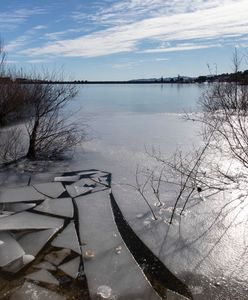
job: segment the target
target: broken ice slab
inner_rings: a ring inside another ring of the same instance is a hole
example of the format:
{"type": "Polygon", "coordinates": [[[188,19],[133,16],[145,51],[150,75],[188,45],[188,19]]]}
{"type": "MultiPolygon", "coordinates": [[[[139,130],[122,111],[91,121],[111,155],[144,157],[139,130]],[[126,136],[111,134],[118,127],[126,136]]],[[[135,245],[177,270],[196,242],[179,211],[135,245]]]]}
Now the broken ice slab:
{"type": "Polygon", "coordinates": [[[45,195],[52,198],[58,198],[65,190],[63,186],[60,182],[49,182],[51,183],[46,183],[36,184],[32,186],[36,189],[36,190],[44,195],[45,195]]]}
{"type": "Polygon", "coordinates": [[[91,186],[92,187],[96,185],[96,181],[95,183],[92,179],[88,178],[83,178],[77,181],[70,185],[73,186],[85,187],[89,186],[87,187],[91,186]]]}
{"type": "Polygon", "coordinates": [[[73,198],[80,196],[87,193],[91,192],[92,188],[93,187],[84,187],[73,185],[66,185],[66,189],[70,196],[73,198]]]}
{"type": "Polygon", "coordinates": [[[4,242],[3,243],[0,247],[0,267],[3,267],[16,260],[22,257],[25,253],[23,249],[19,244],[9,233],[5,232],[0,232],[0,240],[4,242]]]}
{"type": "Polygon", "coordinates": [[[25,266],[31,262],[36,258],[32,255],[25,254],[20,258],[12,262],[3,268],[3,270],[9,272],[13,273],[17,273],[19,271],[25,266]]]}
{"type": "Polygon", "coordinates": [[[59,281],[48,271],[44,269],[43,269],[36,272],[26,275],[25,278],[30,279],[32,280],[41,282],[46,283],[57,285],[59,285],[59,281]]]}
{"type": "Polygon", "coordinates": [[[29,212],[21,212],[7,217],[1,218],[0,219],[0,231],[13,230],[15,230],[36,229],[61,228],[63,225],[64,221],[61,219],[53,217],[47,216],[42,215],[29,212]]]}
{"type": "Polygon", "coordinates": [[[6,210],[10,212],[19,212],[27,210],[32,208],[37,205],[34,203],[2,203],[4,204],[0,204],[0,210],[6,210]]]}
{"type": "Polygon", "coordinates": [[[59,229],[60,228],[51,228],[53,229],[42,230],[24,234],[18,239],[18,243],[21,245],[26,253],[31,255],[36,256],[59,229]]]}
{"type": "Polygon", "coordinates": [[[99,171],[97,172],[93,175],[92,174],[91,178],[95,178],[104,177],[106,180],[106,176],[110,175],[108,174],[110,173],[99,171]]]}
{"type": "Polygon", "coordinates": [[[74,214],[74,210],[71,198],[60,198],[56,199],[47,199],[35,208],[36,211],[38,211],[55,215],[72,218],[74,214]]]}
{"type": "Polygon", "coordinates": [[[62,231],[64,232],[60,233],[54,240],[53,239],[52,246],[70,249],[79,254],[81,254],[81,249],[80,247],[78,238],[74,223],[73,221],[62,231]]]}
{"type": "Polygon", "coordinates": [[[66,263],[65,263],[58,267],[61,270],[66,274],[75,279],[78,277],[78,273],[80,265],[80,257],[77,257],[73,259],[66,263]]]}
{"type": "Polygon", "coordinates": [[[81,171],[83,172],[79,172],[78,175],[83,176],[87,176],[88,177],[97,173],[99,171],[81,171]]]}
{"type": "Polygon", "coordinates": [[[56,269],[57,268],[50,263],[46,261],[44,261],[40,263],[39,264],[34,266],[36,268],[40,269],[44,269],[52,271],[55,271],[56,269]]]}
{"type": "Polygon", "coordinates": [[[78,175],[75,175],[71,176],[67,176],[55,177],[54,180],[56,182],[74,182],[79,180],[80,178],[80,176],[78,175]]]}
{"type": "Polygon", "coordinates": [[[76,198],[76,202],[79,214],[79,220],[80,238],[86,242],[87,246],[84,251],[84,253],[91,251],[94,255],[91,259],[85,260],[84,267],[87,278],[91,299],[97,299],[98,287],[107,285],[112,291],[112,297],[116,296],[119,298],[133,300],[133,299],[156,300],[160,299],[147,280],[120,236],[114,220],[108,192],[104,191],[86,195],[82,197],[76,198]]]}
{"type": "Polygon", "coordinates": [[[4,189],[0,191],[0,203],[4,203],[23,202],[30,202],[41,201],[45,199],[46,197],[40,193],[36,191],[34,187],[30,186],[24,186],[26,187],[12,188],[4,189]]]}
{"type": "Polygon", "coordinates": [[[21,288],[15,291],[10,298],[10,300],[66,300],[66,297],[60,295],[54,292],[39,286],[33,283],[26,281],[25,281],[21,288]]]}
{"type": "Polygon", "coordinates": [[[70,255],[71,254],[71,250],[69,249],[61,249],[63,250],[55,251],[54,251],[48,254],[44,257],[45,260],[57,266],[58,265],[62,263],[64,259],[70,255]]]}

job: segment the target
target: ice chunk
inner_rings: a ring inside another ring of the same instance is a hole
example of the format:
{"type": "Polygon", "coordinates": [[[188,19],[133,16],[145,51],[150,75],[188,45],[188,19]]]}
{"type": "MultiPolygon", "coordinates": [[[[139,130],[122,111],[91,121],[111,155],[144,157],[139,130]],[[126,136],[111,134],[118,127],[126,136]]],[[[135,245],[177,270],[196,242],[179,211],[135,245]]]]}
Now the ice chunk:
{"type": "Polygon", "coordinates": [[[4,218],[0,218],[0,231],[13,230],[35,229],[61,228],[63,225],[63,220],[62,220],[58,218],[45,216],[38,214],[27,212],[21,212],[4,218]]]}
{"type": "Polygon", "coordinates": [[[72,199],[70,198],[60,198],[56,199],[47,199],[41,204],[36,207],[35,210],[38,211],[47,213],[62,216],[72,218],[74,214],[73,204],[72,203],[72,199]]]}
{"type": "Polygon", "coordinates": [[[55,177],[54,180],[56,182],[74,182],[79,180],[80,176],[79,175],[75,175],[73,176],[67,176],[55,177]]]}
{"type": "Polygon", "coordinates": [[[53,271],[57,270],[55,269],[57,268],[50,263],[46,261],[44,261],[40,263],[39,264],[34,266],[36,268],[49,270],[53,271]]]}
{"type": "Polygon", "coordinates": [[[63,186],[60,182],[50,182],[52,183],[47,183],[35,184],[34,187],[37,190],[41,193],[49,197],[54,198],[58,198],[65,190],[63,186]]]}
{"type": "Polygon", "coordinates": [[[22,236],[21,237],[18,241],[19,243],[23,248],[27,254],[30,254],[36,256],[42,249],[52,237],[59,229],[60,228],[53,228],[48,230],[36,231],[31,233],[27,233],[22,236]]]}
{"type": "Polygon", "coordinates": [[[8,272],[15,273],[19,271],[25,266],[31,262],[36,258],[32,255],[25,254],[24,256],[18,259],[13,262],[12,262],[3,268],[3,270],[8,272]]]}
{"type": "Polygon", "coordinates": [[[36,206],[36,204],[34,203],[4,203],[0,205],[0,207],[2,210],[6,210],[10,212],[19,212],[27,210],[32,208],[36,206]]]}
{"type": "Polygon", "coordinates": [[[0,232],[0,239],[3,243],[0,247],[0,267],[3,267],[23,256],[25,253],[23,249],[9,233],[5,232],[0,232]]]}
{"type": "Polygon", "coordinates": [[[73,198],[77,197],[84,194],[89,193],[92,189],[92,187],[84,187],[73,185],[66,185],[66,189],[70,196],[73,198]]]}
{"type": "Polygon", "coordinates": [[[66,274],[75,279],[77,278],[80,264],[80,257],[75,257],[77,258],[73,259],[66,263],[62,264],[59,268],[61,270],[66,274]]]}
{"type": "Polygon", "coordinates": [[[26,281],[21,288],[15,291],[10,298],[10,300],[66,300],[66,298],[54,292],[39,286],[33,283],[28,282],[26,281]]]}
{"type": "Polygon", "coordinates": [[[71,254],[71,250],[69,249],[61,249],[63,250],[55,251],[54,251],[48,254],[44,257],[45,260],[55,265],[59,265],[65,258],[71,254]]]}
{"type": "Polygon", "coordinates": [[[27,202],[40,201],[45,199],[45,196],[36,191],[34,187],[30,186],[26,186],[24,187],[15,188],[11,188],[5,189],[0,191],[0,203],[4,203],[23,202],[27,202]]]}
{"type": "Polygon", "coordinates": [[[43,269],[36,272],[26,275],[25,278],[30,279],[36,281],[38,281],[51,284],[59,285],[59,281],[48,271],[44,269],[43,269]]]}
{"type": "Polygon", "coordinates": [[[149,283],[121,238],[119,234],[114,235],[118,230],[115,223],[108,193],[105,191],[86,195],[75,199],[78,208],[79,220],[80,238],[86,242],[88,248],[94,256],[90,259],[85,260],[84,264],[84,268],[89,288],[90,295],[92,299],[96,299],[97,293],[99,292],[98,288],[105,284],[113,290],[111,297],[118,295],[118,298],[125,299],[129,299],[158,300],[159,298],[149,283]]]}
{"type": "Polygon", "coordinates": [[[58,247],[70,249],[79,254],[81,254],[81,250],[78,239],[77,233],[76,231],[74,222],[72,221],[63,231],[62,233],[61,233],[53,240],[52,245],[56,247],[58,247]]]}

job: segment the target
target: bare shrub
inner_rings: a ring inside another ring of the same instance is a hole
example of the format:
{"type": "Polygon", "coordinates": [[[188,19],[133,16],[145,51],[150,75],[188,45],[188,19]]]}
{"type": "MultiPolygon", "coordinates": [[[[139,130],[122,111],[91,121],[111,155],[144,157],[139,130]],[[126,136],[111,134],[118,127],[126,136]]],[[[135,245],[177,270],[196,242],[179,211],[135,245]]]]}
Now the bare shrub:
{"type": "Polygon", "coordinates": [[[11,128],[0,129],[0,162],[3,163],[14,161],[25,155],[26,151],[25,143],[24,132],[22,128],[11,127],[11,128]]]}
{"type": "Polygon", "coordinates": [[[27,122],[27,129],[29,137],[29,145],[27,155],[28,158],[33,159],[40,157],[44,157],[55,158],[70,150],[77,144],[80,142],[83,136],[83,132],[76,122],[70,122],[65,110],[66,105],[77,95],[77,90],[74,84],[55,84],[51,82],[51,76],[49,81],[46,77],[46,79],[33,80],[31,84],[26,84],[25,87],[26,91],[27,103],[30,103],[31,113],[30,121],[27,122]]]}
{"type": "MultiPolygon", "coordinates": [[[[238,76],[233,76],[233,82],[223,83],[216,82],[210,85],[202,96],[200,102],[202,109],[202,113],[189,114],[185,114],[184,119],[191,121],[196,121],[202,124],[202,147],[187,154],[184,154],[180,151],[174,153],[173,157],[169,159],[162,158],[161,154],[153,151],[147,154],[155,159],[160,164],[160,168],[164,170],[162,177],[158,174],[155,176],[154,170],[148,170],[146,175],[150,182],[150,186],[155,196],[159,197],[159,201],[163,202],[158,191],[153,188],[158,182],[161,189],[162,184],[172,184],[177,186],[177,190],[169,224],[171,224],[180,203],[180,216],[193,196],[202,199],[218,193],[225,190],[235,188],[246,181],[246,176],[248,165],[248,86],[238,81],[238,76]]],[[[236,50],[233,57],[234,72],[238,73],[240,61],[236,50]]]]}

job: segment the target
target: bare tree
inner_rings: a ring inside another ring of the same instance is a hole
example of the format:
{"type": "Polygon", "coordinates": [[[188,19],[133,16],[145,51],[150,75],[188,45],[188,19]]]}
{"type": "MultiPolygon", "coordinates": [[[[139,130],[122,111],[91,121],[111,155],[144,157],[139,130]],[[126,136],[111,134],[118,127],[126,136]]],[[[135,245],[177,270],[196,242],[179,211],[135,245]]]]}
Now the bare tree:
{"type": "Polygon", "coordinates": [[[34,159],[39,156],[46,157],[57,157],[80,142],[82,137],[82,132],[75,122],[69,122],[65,109],[65,108],[69,101],[73,99],[77,94],[77,90],[74,84],[53,84],[50,76],[50,80],[46,79],[32,80],[32,84],[26,84],[25,86],[27,101],[30,105],[31,109],[31,116],[30,121],[27,122],[27,129],[29,137],[29,145],[27,154],[27,158],[34,159]]]}

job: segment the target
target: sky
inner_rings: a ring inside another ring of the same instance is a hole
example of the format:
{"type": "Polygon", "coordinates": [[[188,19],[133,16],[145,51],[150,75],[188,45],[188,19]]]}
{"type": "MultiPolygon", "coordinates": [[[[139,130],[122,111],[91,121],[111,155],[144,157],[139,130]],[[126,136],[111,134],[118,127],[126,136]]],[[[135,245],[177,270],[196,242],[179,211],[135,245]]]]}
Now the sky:
{"type": "MultiPolygon", "coordinates": [[[[66,78],[78,80],[124,80],[142,78],[185,76],[196,76],[204,74],[231,72],[232,68],[231,58],[236,47],[242,57],[248,55],[248,0],[68,0],[1,0],[0,13],[0,36],[7,55],[7,63],[25,71],[47,69],[52,71],[57,70],[63,70],[66,78]]],[[[243,59],[241,69],[247,69],[247,59],[243,59]]]]}

